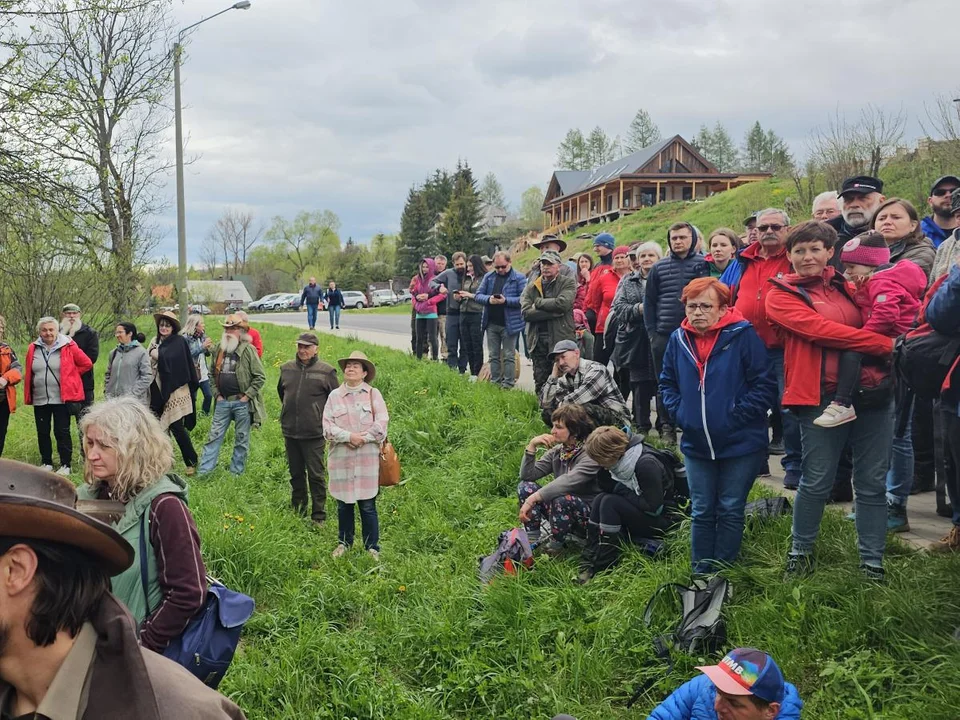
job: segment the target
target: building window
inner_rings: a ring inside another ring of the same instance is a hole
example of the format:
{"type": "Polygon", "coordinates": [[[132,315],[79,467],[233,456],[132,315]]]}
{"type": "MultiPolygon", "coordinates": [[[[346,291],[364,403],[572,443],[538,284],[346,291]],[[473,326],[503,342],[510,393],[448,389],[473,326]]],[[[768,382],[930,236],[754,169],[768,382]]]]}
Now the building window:
{"type": "Polygon", "coordinates": [[[684,201],[693,200],[693,189],[691,185],[686,185],[682,187],[682,198],[684,201]]]}

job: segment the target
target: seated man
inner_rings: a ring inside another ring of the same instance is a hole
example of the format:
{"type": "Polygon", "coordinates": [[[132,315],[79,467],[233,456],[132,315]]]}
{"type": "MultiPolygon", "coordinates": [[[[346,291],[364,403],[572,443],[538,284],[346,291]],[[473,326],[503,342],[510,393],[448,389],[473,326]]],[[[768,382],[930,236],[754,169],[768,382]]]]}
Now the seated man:
{"type": "Polygon", "coordinates": [[[540,394],[540,406],[545,424],[550,425],[552,412],[563,404],[582,404],[597,425],[612,425],[618,427],[629,427],[631,414],[618,387],[606,367],[594,361],[582,359],[577,341],[563,340],[556,344],[548,357],[554,364],[553,372],[542,387],[540,394]]]}
{"type": "Polygon", "coordinates": [[[750,648],[737,648],[729,652],[718,665],[697,667],[703,674],[689,681],[677,689],[650,714],[650,720],[711,720],[721,718],[735,718],[739,720],[799,720],[803,704],[795,687],[785,681],[779,668],[769,654],[750,648]]]}

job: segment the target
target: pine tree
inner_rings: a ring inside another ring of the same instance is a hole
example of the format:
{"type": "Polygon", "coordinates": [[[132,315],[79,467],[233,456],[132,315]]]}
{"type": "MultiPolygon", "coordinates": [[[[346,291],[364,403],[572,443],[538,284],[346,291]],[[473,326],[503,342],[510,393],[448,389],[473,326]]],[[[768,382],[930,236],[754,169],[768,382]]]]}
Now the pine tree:
{"type": "Polygon", "coordinates": [[[633,153],[660,141],[662,137],[659,129],[646,110],[640,109],[636,113],[627,133],[627,140],[624,146],[625,153],[633,153]]]}
{"type": "Polygon", "coordinates": [[[610,162],[616,158],[616,142],[610,140],[606,133],[598,125],[591,132],[586,141],[587,155],[588,162],[586,170],[598,167],[610,162]]]}
{"type": "Polygon", "coordinates": [[[563,170],[584,170],[589,169],[587,143],[580,129],[570,129],[557,150],[557,168],[563,170]]]}
{"type": "Polygon", "coordinates": [[[713,133],[706,125],[701,125],[697,135],[693,138],[692,145],[710,162],[714,162],[715,152],[715,143],[713,133]]]}
{"type": "Polygon", "coordinates": [[[507,209],[507,204],[502,186],[501,185],[493,172],[488,172],[483,181],[479,191],[481,201],[488,207],[507,209]]]}
{"type": "Polygon", "coordinates": [[[712,151],[713,157],[708,157],[721,173],[730,172],[737,166],[737,151],[732,138],[729,133],[719,120],[717,121],[712,132],[712,151]]]}
{"type": "Polygon", "coordinates": [[[741,170],[756,172],[760,172],[764,170],[764,161],[767,138],[758,120],[747,132],[745,136],[741,156],[742,161],[741,170]]]}
{"type": "Polygon", "coordinates": [[[472,171],[467,163],[459,161],[453,179],[453,190],[450,201],[443,213],[439,225],[438,239],[440,252],[449,255],[458,250],[471,254],[482,251],[480,239],[481,202],[472,171]]]}
{"type": "Polygon", "coordinates": [[[400,237],[397,247],[397,270],[402,274],[412,276],[416,271],[419,262],[422,257],[434,254],[434,248],[430,246],[429,233],[434,223],[428,206],[424,191],[418,189],[414,186],[410,190],[401,218],[401,226],[400,237]]]}

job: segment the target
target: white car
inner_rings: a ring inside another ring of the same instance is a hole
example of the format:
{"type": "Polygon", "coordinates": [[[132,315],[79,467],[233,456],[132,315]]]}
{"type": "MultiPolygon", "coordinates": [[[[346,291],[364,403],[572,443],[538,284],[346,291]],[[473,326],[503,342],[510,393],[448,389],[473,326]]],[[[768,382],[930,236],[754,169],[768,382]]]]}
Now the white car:
{"type": "Polygon", "coordinates": [[[289,310],[292,303],[300,298],[300,293],[287,293],[279,295],[272,300],[264,304],[262,308],[266,311],[276,311],[289,310]]]}
{"type": "Polygon", "coordinates": [[[365,293],[358,291],[342,291],[345,308],[351,308],[362,309],[370,306],[365,293]]]}
{"type": "Polygon", "coordinates": [[[264,311],[264,304],[271,303],[282,295],[282,293],[273,293],[264,296],[257,300],[250,302],[246,308],[250,311],[264,311]]]}
{"type": "Polygon", "coordinates": [[[377,290],[371,293],[371,302],[373,307],[390,306],[397,304],[399,301],[397,294],[387,288],[382,290],[377,290]]]}

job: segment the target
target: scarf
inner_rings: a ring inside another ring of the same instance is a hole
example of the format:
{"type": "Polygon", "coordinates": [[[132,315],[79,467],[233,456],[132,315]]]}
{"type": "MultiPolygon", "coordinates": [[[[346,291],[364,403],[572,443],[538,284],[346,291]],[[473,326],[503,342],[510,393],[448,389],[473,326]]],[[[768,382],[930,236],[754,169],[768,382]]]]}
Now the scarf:
{"type": "Polygon", "coordinates": [[[635,494],[639,495],[639,486],[635,474],[635,468],[636,464],[643,452],[643,446],[641,442],[635,445],[628,447],[623,456],[609,471],[613,479],[631,489],[635,494]]]}
{"type": "Polygon", "coordinates": [[[560,459],[563,463],[567,464],[581,452],[583,445],[583,441],[579,441],[573,446],[568,448],[566,445],[561,445],[558,455],[560,459]]]}

